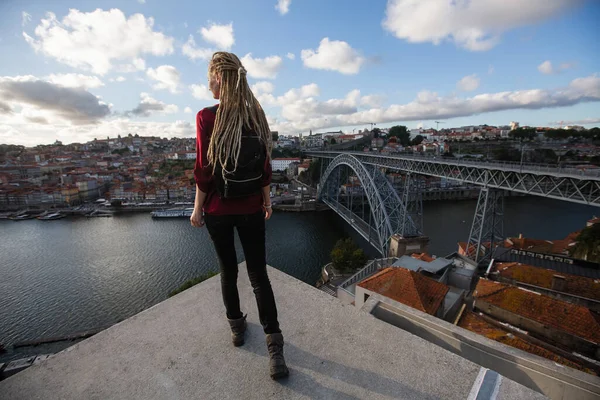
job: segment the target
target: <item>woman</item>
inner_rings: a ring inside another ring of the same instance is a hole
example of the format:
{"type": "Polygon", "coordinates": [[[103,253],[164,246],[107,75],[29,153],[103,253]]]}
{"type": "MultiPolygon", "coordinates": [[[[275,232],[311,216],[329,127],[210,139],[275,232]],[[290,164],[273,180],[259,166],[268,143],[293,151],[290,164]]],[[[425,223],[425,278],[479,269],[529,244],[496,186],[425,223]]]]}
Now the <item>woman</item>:
{"type": "Polygon", "coordinates": [[[197,115],[196,163],[194,171],[197,186],[194,211],[190,219],[193,227],[202,227],[205,223],[213,241],[220,265],[222,294],[230,327],[234,346],[243,346],[246,327],[246,316],[241,313],[237,284],[238,267],[234,244],[234,227],[238,233],[246,260],[247,271],[256,297],[260,321],[265,332],[270,360],[270,374],[273,379],[279,379],[289,374],[283,355],[283,337],[278,323],[276,304],[266,268],[265,241],[265,221],[271,218],[270,188],[271,176],[270,154],[272,145],[271,134],[264,111],[250,89],[246,77],[246,71],[238,57],[232,53],[218,52],[213,55],[208,68],[209,89],[220,104],[216,106],[203,109],[197,115]],[[232,179],[238,174],[252,174],[249,165],[258,165],[258,177],[251,179],[232,179]],[[239,161],[248,155],[248,149],[255,143],[260,143],[260,149],[250,154],[251,163],[239,161]],[[237,188],[234,183],[250,181],[237,188]]]}

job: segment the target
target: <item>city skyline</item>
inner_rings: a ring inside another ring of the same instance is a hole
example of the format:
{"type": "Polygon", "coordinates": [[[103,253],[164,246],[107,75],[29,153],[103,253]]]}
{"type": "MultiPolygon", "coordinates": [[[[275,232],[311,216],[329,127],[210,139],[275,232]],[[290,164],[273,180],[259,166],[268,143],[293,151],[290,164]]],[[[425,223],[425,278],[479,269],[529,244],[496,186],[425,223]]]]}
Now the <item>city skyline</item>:
{"type": "Polygon", "coordinates": [[[514,1],[488,0],[477,2],[433,0],[416,4],[402,0],[384,0],[347,7],[340,0],[323,4],[316,1],[269,0],[231,5],[204,2],[188,3],[175,10],[152,0],[126,2],[107,1],[92,5],[82,1],[8,1],[1,4],[0,49],[11,57],[0,66],[0,143],[27,145],[80,142],[132,133],[142,136],[195,137],[195,112],[216,102],[206,88],[206,64],[214,50],[231,51],[239,55],[248,71],[249,81],[267,113],[272,130],[286,135],[321,131],[362,129],[375,122],[379,128],[394,125],[436,127],[436,120],[447,122],[439,128],[467,125],[508,125],[512,120],[533,126],[583,125],[589,128],[600,123],[597,104],[600,100],[599,45],[594,41],[595,21],[600,14],[600,6],[593,1],[535,0],[523,5],[514,1]]]}

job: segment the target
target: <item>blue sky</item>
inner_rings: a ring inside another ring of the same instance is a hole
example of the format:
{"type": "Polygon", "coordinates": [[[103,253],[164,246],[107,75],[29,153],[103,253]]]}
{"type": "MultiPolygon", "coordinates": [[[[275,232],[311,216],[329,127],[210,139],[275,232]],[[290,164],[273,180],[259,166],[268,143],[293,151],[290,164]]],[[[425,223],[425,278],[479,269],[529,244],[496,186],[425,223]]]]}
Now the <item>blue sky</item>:
{"type": "Polygon", "coordinates": [[[230,50],[242,58],[256,95],[267,112],[272,129],[288,134],[338,129],[348,130],[368,128],[370,121],[382,127],[397,125],[434,127],[437,119],[445,122],[445,127],[487,123],[497,125],[517,121],[524,125],[545,126],[558,123],[600,126],[600,32],[596,24],[600,17],[600,3],[592,0],[421,0],[372,0],[368,2],[333,0],[182,1],[175,3],[156,0],[86,1],[28,1],[6,0],[0,2],[0,50],[4,56],[0,68],[0,142],[32,145],[60,140],[66,143],[130,133],[168,137],[194,137],[195,112],[214,103],[206,91],[207,60],[213,50],[230,50]]]}

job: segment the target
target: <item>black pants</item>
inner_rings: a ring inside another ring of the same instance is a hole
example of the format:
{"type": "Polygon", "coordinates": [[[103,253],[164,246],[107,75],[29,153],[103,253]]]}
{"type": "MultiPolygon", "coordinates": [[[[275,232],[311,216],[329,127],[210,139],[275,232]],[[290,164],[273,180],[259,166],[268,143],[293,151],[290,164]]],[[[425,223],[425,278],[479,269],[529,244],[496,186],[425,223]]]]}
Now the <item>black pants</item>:
{"type": "Polygon", "coordinates": [[[256,298],[260,321],[266,334],[278,333],[280,332],[275,301],[271,285],[267,273],[265,247],[265,223],[263,211],[255,214],[245,215],[205,215],[206,226],[214,243],[220,265],[222,293],[228,319],[240,319],[243,315],[240,309],[240,303],[237,285],[238,269],[237,258],[234,245],[234,227],[236,228],[240,239],[245,257],[249,278],[256,298]]]}

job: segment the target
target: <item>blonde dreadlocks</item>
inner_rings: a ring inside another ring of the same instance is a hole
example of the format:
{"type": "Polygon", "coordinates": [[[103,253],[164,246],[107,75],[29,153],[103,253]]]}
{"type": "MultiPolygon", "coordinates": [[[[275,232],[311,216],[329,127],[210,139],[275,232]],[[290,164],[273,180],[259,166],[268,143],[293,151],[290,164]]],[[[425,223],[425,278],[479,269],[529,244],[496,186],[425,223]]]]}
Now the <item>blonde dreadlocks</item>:
{"type": "Polygon", "coordinates": [[[272,138],[265,114],[260,104],[251,91],[246,78],[246,71],[238,57],[234,53],[222,52],[215,52],[209,64],[209,76],[218,73],[221,79],[220,86],[220,105],[217,112],[213,130],[207,154],[209,163],[213,166],[213,173],[218,162],[222,167],[223,173],[236,171],[237,167],[237,160],[239,156],[243,128],[256,133],[267,148],[267,156],[270,157],[272,146],[272,138]],[[228,160],[234,161],[234,171],[226,171],[228,160]]]}

